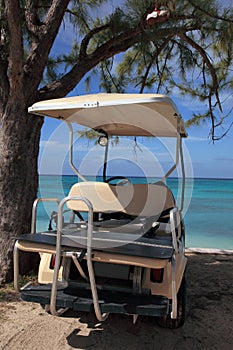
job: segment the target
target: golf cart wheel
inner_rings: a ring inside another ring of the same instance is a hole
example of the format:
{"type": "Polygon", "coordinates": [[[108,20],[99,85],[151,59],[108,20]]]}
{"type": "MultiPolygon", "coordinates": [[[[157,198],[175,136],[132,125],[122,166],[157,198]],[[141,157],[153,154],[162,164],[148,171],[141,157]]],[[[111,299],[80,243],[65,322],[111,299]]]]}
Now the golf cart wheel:
{"type": "Polygon", "coordinates": [[[172,319],[170,313],[167,315],[163,317],[159,318],[157,322],[160,327],[172,329],[176,329],[182,327],[185,321],[185,316],[186,296],[186,285],[185,276],[184,276],[179,290],[177,296],[177,317],[176,319],[172,319]]]}

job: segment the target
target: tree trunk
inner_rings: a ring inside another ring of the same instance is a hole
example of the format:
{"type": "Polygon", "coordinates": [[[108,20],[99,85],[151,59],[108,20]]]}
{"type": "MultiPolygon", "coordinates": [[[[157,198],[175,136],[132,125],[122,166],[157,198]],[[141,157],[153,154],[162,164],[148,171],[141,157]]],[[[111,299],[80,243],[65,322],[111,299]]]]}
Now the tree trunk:
{"type": "MultiPolygon", "coordinates": [[[[1,124],[0,159],[0,254],[0,282],[11,279],[12,277],[12,253],[14,242],[14,237],[20,234],[30,232],[31,210],[33,202],[37,195],[38,181],[37,160],[39,149],[40,132],[43,122],[43,118],[35,117],[28,114],[24,103],[19,98],[17,103],[8,103],[3,114],[1,124]]],[[[31,270],[31,264],[27,261],[21,273],[26,273],[25,267],[31,270]]]]}

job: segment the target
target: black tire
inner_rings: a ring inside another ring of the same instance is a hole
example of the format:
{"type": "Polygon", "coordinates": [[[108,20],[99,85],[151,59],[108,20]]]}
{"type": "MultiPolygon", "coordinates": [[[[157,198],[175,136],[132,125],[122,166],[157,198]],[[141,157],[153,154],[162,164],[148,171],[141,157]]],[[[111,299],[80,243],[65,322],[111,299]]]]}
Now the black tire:
{"type": "Polygon", "coordinates": [[[175,329],[179,328],[183,326],[185,321],[186,303],[186,283],[185,276],[183,276],[182,282],[179,290],[177,296],[177,317],[176,319],[172,319],[170,313],[167,315],[163,317],[159,318],[157,322],[159,326],[164,328],[175,329]]]}

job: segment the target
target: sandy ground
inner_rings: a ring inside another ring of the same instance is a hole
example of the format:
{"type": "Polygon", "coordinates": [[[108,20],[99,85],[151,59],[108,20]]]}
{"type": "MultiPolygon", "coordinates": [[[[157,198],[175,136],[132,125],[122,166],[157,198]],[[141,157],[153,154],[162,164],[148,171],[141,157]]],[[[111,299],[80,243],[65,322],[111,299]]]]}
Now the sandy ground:
{"type": "Polygon", "coordinates": [[[189,254],[189,258],[187,270],[188,294],[188,303],[187,318],[184,326],[176,330],[170,330],[159,328],[152,318],[139,318],[136,324],[132,324],[132,317],[128,316],[111,315],[103,325],[96,321],[94,315],[88,314],[76,314],[69,312],[59,318],[47,314],[39,305],[20,301],[17,295],[13,296],[11,301],[0,302],[0,349],[20,349],[29,350],[54,349],[58,350],[75,349],[93,349],[100,350],[109,349],[114,350],[129,349],[184,350],[229,350],[233,349],[233,286],[232,282],[233,272],[233,255],[199,254],[189,254]]]}

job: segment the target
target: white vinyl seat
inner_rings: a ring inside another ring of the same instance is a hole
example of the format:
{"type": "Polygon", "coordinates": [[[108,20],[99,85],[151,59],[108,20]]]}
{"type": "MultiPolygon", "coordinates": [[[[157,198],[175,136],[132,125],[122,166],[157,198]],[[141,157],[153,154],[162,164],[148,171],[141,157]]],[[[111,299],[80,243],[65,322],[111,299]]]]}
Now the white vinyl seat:
{"type": "MultiPolygon", "coordinates": [[[[173,196],[170,190],[163,183],[153,184],[137,184],[125,186],[119,186],[109,185],[108,183],[96,182],[80,182],[73,185],[69,193],[69,196],[86,197],[92,204],[94,212],[99,213],[110,213],[119,212],[134,216],[147,217],[156,216],[160,216],[162,212],[172,209],[175,205],[173,196]]],[[[85,203],[81,201],[76,201],[70,200],[67,204],[69,209],[80,212],[87,212],[88,209],[85,203]]]]}

